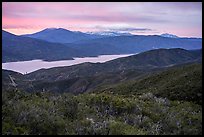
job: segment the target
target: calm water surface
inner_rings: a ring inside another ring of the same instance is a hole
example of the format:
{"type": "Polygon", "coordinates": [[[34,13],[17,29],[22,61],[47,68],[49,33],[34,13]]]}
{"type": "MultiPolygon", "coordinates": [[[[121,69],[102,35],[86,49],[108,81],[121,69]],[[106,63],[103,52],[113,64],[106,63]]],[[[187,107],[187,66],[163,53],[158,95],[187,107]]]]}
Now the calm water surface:
{"type": "Polygon", "coordinates": [[[74,58],[74,60],[70,60],[56,61],[46,62],[48,61],[38,60],[24,61],[14,62],[2,63],[2,69],[10,70],[18,72],[23,74],[30,73],[37,70],[44,68],[44,69],[56,67],[69,66],[78,64],[86,62],[97,63],[101,63],[115,59],[123,57],[125,57],[133,55],[134,54],[124,54],[120,55],[103,55],[96,57],[90,57],[78,58],[74,58]]]}

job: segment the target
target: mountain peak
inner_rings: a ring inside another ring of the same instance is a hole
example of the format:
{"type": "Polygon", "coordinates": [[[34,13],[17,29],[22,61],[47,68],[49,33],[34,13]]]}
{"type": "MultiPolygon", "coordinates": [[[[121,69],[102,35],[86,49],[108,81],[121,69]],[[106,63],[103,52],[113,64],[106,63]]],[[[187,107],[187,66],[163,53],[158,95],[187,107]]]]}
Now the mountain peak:
{"type": "Polygon", "coordinates": [[[45,29],[40,31],[32,34],[26,34],[21,36],[23,36],[39,39],[44,40],[49,42],[60,43],[71,43],[75,41],[78,41],[86,39],[91,39],[97,37],[94,35],[89,35],[85,33],[72,31],[62,28],[47,28],[45,29]]]}
{"type": "Polygon", "coordinates": [[[54,31],[52,30],[57,31],[71,31],[63,28],[47,28],[43,30],[46,31],[54,31]]]}

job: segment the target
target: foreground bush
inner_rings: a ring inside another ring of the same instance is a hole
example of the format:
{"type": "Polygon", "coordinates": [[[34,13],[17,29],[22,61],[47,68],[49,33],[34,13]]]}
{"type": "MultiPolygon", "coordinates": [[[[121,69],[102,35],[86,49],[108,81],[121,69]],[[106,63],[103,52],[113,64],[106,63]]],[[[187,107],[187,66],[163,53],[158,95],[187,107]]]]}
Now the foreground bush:
{"type": "Polygon", "coordinates": [[[122,135],[127,135],[131,134],[136,135],[153,135],[172,134],[187,135],[202,134],[202,106],[194,103],[195,102],[181,101],[172,101],[166,98],[157,97],[151,93],[144,93],[140,95],[136,95],[128,96],[104,93],[87,93],[76,96],[67,93],[63,94],[43,93],[28,93],[16,90],[17,91],[4,91],[2,94],[2,134],[7,135],[30,134],[39,135],[43,134],[50,135],[70,135],[74,134],[83,135],[122,135]]]}

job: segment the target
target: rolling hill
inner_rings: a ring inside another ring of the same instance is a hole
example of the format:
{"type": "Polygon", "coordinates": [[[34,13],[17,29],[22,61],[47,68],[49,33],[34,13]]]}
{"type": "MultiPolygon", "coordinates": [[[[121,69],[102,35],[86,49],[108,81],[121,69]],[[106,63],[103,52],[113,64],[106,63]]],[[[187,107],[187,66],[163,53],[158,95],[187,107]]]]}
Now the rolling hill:
{"type": "Polygon", "coordinates": [[[175,48],[177,49],[160,49],[152,50],[138,54],[131,56],[117,59],[103,63],[84,63],[76,65],[65,67],[59,67],[47,69],[42,69],[28,74],[27,77],[31,78],[32,79],[41,80],[45,79],[49,80],[57,80],[55,79],[62,80],[68,78],[80,77],[85,76],[100,75],[101,73],[114,72],[126,70],[131,69],[136,69],[145,71],[145,70],[157,68],[166,67],[181,64],[191,62],[200,61],[202,60],[197,60],[202,57],[202,50],[187,50],[181,49],[175,48]]]}
{"type": "MultiPolygon", "coordinates": [[[[46,90],[56,92],[66,92],[77,93],[75,94],[86,92],[102,86],[110,85],[129,80],[133,79],[137,79],[146,75],[149,74],[167,69],[171,66],[173,67],[179,65],[202,61],[202,50],[194,50],[190,51],[182,49],[156,49],[158,50],[153,50],[127,57],[117,59],[103,63],[84,63],[76,65],[65,67],[59,67],[47,69],[43,69],[24,75],[21,81],[24,81],[19,88],[29,91],[34,91],[32,90],[41,91],[46,90]]],[[[19,79],[18,77],[15,79],[19,79]]]]}
{"type": "Polygon", "coordinates": [[[132,95],[132,94],[136,95],[140,95],[146,93],[152,93],[158,97],[167,98],[173,100],[179,100],[192,101],[201,105],[202,103],[202,64],[198,63],[189,63],[189,64],[174,66],[176,67],[170,67],[164,71],[160,71],[143,77],[138,80],[125,82],[120,84],[115,85],[111,87],[101,89],[97,92],[106,92],[115,94],[126,95],[132,95]]]}

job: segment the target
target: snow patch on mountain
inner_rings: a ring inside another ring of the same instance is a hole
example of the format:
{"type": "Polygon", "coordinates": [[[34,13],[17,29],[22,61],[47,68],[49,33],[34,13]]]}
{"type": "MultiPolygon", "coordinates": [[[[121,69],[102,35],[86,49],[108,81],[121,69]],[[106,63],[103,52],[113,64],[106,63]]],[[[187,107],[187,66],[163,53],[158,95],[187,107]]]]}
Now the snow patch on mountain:
{"type": "Polygon", "coordinates": [[[159,35],[163,37],[174,38],[180,38],[178,36],[171,34],[167,33],[166,33],[159,35]]]}
{"type": "Polygon", "coordinates": [[[134,34],[128,33],[117,32],[107,31],[103,31],[101,32],[87,32],[87,34],[101,35],[106,36],[130,36],[134,34]]]}

